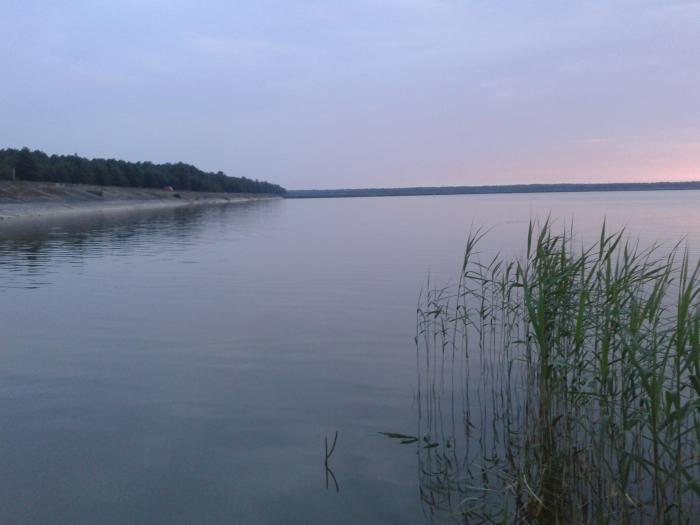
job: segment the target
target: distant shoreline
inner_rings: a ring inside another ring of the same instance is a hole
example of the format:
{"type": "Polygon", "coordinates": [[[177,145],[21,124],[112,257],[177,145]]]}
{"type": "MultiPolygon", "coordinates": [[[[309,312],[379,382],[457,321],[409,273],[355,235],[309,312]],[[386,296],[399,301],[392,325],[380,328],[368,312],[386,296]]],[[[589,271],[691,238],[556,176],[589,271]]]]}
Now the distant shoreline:
{"type": "Polygon", "coordinates": [[[410,196],[449,195],[511,194],[518,193],[549,193],[635,191],[681,190],[700,190],[700,181],[680,182],[622,183],[561,184],[538,184],[504,185],[425,187],[397,188],[369,188],[318,190],[287,190],[286,198],[332,198],[357,197],[410,196]]]}
{"type": "Polygon", "coordinates": [[[57,219],[85,214],[108,213],[121,213],[145,210],[153,210],[192,206],[232,204],[262,200],[281,199],[278,195],[262,194],[183,192],[144,188],[133,188],[36,182],[20,182],[0,181],[0,227],[33,220],[57,219]]]}

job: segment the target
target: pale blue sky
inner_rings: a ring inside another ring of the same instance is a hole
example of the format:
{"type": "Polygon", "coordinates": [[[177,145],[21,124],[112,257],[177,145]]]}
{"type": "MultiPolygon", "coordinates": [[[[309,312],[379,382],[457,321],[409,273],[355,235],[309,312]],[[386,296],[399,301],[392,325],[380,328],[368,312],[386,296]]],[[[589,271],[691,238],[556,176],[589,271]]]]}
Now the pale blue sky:
{"type": "Polygon", "coordinates": [[[0,25],[0,147],[28,146],[50,152],[162,162],[181,160],[208,170],[271,180],[290,188],[361,187],[506,183],[700,179],[700,1],[656,1],[330,0],[191,1],[187,0],[60,1],[4,0],[0,25]]]}

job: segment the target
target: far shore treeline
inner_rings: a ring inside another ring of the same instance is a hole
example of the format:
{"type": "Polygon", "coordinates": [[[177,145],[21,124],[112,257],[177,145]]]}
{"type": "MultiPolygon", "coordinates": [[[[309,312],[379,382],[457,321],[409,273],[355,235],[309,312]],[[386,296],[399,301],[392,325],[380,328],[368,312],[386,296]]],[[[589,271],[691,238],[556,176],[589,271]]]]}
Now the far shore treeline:
{"type": "Polygon", "coordinates": [[[264,181],[253,180],[245,177],[230,177],[220,171],[216,173],[205,172],[189,164],[179,163],[156,164],[149,162],[130,162],[112,159],[89,159],[74,155],[48,155],[41,151],[24,149],[0,149],[0,180],[11,179],[14,167],[17,180],[88,184],[111,186],[151,188],[161,188],[169,186],[178,191],[230,192],[239,193],[266,193],[282,195],[286,194],[284,187],[264,181]]]}
{"type": "Polygon", "coordinates": [[[465,186],[424,187],[384,188],[331,189],[323,190],[289,190],[285,193],[287,198],[332,198],[365,197],[411,196],[476,194],[531,193],[576,192],[644,191],[673,190],[700,190],[700,181],[681,181],[677,182],[657,182],[601,183],[566,183],[465,186]]]}

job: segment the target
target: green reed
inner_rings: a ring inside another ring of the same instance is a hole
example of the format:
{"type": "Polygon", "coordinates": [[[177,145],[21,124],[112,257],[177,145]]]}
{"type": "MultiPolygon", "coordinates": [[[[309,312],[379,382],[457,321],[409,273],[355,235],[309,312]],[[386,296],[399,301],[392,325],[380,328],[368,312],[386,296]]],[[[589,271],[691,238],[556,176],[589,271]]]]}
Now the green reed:
{"type": "Polygon", "coordinates": [[[643,249],[620,232],[608,233],[603,225],[599,240],[586,247],[575,239],[572,226],[557,232],[548,220],[541,225],[530,224],[522,258],[494,257],[484,261],[477,251],[482,232],[469,236],[459,283],[456,289],[428,290],[418,311],[419,419],[421,495],[430,512],[446,512],[466,523],[690,523],[700,515],[700,330],[698,266],[691,267],[687,252],[675,246],[663,253],[658,246],[643,249]]]}

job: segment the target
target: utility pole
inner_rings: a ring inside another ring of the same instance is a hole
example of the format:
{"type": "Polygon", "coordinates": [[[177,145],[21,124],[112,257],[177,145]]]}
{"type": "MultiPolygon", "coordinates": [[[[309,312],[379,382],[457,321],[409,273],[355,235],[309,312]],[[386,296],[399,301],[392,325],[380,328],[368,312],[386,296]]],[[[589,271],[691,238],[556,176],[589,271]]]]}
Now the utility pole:
{"type": "Polygon", "coordinates": [[[14,182],[16,178],[16,173],[15,173],[16,171],[14,167],[12,169],[12,181],[14,182]]]}

